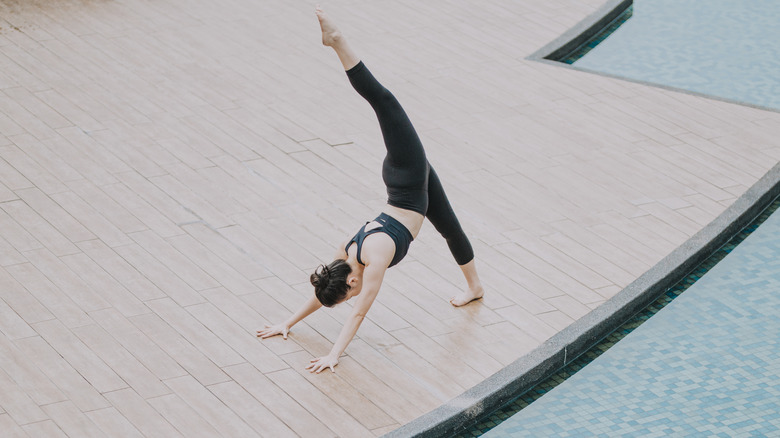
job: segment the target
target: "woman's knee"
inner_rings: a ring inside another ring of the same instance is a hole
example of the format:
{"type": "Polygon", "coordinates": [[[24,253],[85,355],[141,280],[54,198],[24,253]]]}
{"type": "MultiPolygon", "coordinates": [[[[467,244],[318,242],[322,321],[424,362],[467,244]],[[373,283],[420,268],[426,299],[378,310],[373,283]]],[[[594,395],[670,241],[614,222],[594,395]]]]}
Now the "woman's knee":
{"type": "Polygon", "coordinates": [[[445,239],[452,254],[458,265],[463,265],[474,259],[474,255],[473,248],[469,240],[465,234],[461,233],[455,237],[445,239]]]}

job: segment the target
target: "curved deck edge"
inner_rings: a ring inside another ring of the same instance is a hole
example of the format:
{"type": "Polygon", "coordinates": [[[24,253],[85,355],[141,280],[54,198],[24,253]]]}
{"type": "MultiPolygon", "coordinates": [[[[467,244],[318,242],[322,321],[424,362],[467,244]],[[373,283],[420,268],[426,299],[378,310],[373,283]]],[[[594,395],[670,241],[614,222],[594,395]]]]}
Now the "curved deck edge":
{"type": "Polygon", "coordinates": [[[441,437],[450,436],[477,422],[481,418],[520,396],[585,352],[631,317],[649,305],[668,289],[681,280],[698,265],[743,229],[780,195],[780,163],[778,163],[719,216],[621,291],[603,304],[552,337],[534,350],[438,408],[382,436],[386,438],[407,437],[441,437]]]}

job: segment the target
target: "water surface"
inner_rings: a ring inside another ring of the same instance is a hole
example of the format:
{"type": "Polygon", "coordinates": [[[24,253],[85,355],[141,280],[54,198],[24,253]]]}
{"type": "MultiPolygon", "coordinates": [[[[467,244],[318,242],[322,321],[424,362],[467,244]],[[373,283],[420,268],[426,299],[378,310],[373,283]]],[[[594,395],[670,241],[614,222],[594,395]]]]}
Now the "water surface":
{"type": "Polygon", "coordinates": [[[780,0],[634,0],[633,15],[606,39],[576,62],[574,66],[628,78],[677,88],[780,111],[780,0]]]}

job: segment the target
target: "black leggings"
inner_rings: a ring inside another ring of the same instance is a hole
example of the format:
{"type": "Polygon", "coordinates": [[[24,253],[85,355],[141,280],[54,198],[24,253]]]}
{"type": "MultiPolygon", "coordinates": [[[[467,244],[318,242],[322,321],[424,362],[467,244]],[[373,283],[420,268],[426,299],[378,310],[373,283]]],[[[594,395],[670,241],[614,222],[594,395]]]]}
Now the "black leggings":
{"type": "Polygon", "coordinates": [[[382,175],[388,194],[388,204],[417,212],[425,216],[445,239],[457,263],[463,265],[471,261],[474,257],[473,249],[452,208],[436,173],[427,161],[424,149],[415,130],[402,107],[394,96],[378,82],[362,62],[346,72],[350,81],[356,91],[369,102],[377,116],[387,151],[383,164],[382,175]]]}

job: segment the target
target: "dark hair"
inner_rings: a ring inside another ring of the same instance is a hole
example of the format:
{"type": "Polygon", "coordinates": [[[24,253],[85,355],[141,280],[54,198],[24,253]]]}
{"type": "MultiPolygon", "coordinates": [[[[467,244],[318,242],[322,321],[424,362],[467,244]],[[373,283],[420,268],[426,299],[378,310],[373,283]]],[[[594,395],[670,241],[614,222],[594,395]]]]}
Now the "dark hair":
{"type": "Polygon", "coordinates": [[[311,284],[315,287],[315,295],[323,306],[327,307],[331,307],[343,301],[346,297],[349,286],[347,283],[347,277],[353,271],[348,263],[342,259],[336,259],[328,265],[320,265],[310,277],[311,284]]]}

